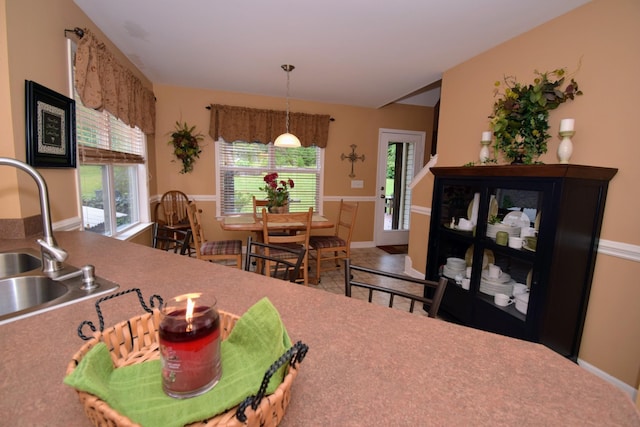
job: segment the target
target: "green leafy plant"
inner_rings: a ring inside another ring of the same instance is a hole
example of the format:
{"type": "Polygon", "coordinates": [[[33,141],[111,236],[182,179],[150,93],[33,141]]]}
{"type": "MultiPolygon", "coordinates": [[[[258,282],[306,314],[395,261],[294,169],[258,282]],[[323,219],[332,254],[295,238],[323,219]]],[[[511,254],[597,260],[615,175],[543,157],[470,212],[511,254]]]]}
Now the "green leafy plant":
{"type": "Polygon", "coordinates": [[[267,195],[267,199],[269,202],[268,206],[273,207],[278,207],[286,205],[289,200],[289,189],[294,188],[294,181],[291,179],[283,180],[278,180],[278,173],[274,172],[267,174],[264,178],[265,186],[260,188],[261,191],[265,191],[267,195]]]}
{"type": "Polygon", "coordinates": [[[547,152],[547,141],[551,136],[547,133],[548,127],[549,111],[555,109],[561,104],[582,94],[576,81],[572,78],[566,87],[562,88],[566,78],[566,72],[563,67],[552,71],[542,73],[535,71],[536,77],[533,84],[524,85],[516,81],[515,77],[505,77],[503,83],[497,80],[494,96],[499,96],[494,105],[490,123],[495,139],[495,148],[501,151],[507,159],[511,160],[515,163],[523,163],[530,164],[536,162],[539,156],[547,152]],[[504,84],[504,89],[501,94],[500,90],[504,84]]]}
{"type": "Polygon", "coordinates": [[[186,122],[181,123],[177,120],[175,129],[171,134],[171,139],[168,143],[172,145],[174,149],[174,154],[178,160],[182,162],[183,166],[180,173],[184,174],[192,171],[195,159],[198,158],[202,150],[198,143],[204,139],[204,135],[200,133],[195,133],[195,126],[189,127],[186,122]]]}
{"type": "Polygon", "coordinates": [[[491,158],[489,159],[488,159],[483,162],[477,162],[471,161],[464,164],[463,167],[467,167],[480,166],[491,164],[497,164],[497,160],[495,158],[491,158]]]}

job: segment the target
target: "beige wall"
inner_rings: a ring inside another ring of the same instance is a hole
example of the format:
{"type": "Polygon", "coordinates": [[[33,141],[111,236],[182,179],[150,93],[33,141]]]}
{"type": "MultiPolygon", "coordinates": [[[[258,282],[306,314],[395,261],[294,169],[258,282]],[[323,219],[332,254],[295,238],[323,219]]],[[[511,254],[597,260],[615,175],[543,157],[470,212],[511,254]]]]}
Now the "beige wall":
{"type": "MultiPolygon", "coordinates": [[[[488,118],[493,102],[494,82],[504,75],[515,75],[521,83],[532,81],[534,70],[546,71],[565,66],[570,71],[577,71],[575,77],[585,95],[552,111],[550,117],[551,134],[556,134],[561,118],[573,117],[576,121],[576,134],[573,139],[574,151],[571,163],[618,168],[618,173],[610,184],[601,238],[618,243],[640,245],[640,230],[638,193],[640,146],[637,142],[638,103],[640,88],[636,83],[640,72],[640,24],[640,3],[636,0],[596,0],[444,72],[439,127],[438,152],[440,166],[460,165],[477,160],[481,133],[488,129],[488,118]]],[[[599,253],[579,358],[634,387],[638,385],[640,369],[640,263],[599,253]]],[[[549,142],[549,152],[540,159],[546,163],[557,163],[556,151],[560,140],[554,136],[549,142]]],[[[414,258],[413,265],[424,268],[424,258],[414,258]]]]}
{"type": "MultiPolygon", "coordinates": [[[[240,237],[237,233],[224,233],[215,220],[215,149],[213,139],[208,135],[210,112],[205,107],[211,103],[260,108],[284,110],[285,99],[236,93],[161,85],[155,85],[154,89],[157,99],[157,142],[155,147],[157,195],[169,190],[180,190],[199,200],[197,205],[204,210],[203,221],[206,238],[213,239],[240,237]],[[169,135],[178,120],[186,122],[207,135],[202,144],[203,150],[191,174],[179,174],[180,163],[176,162],[169,144],[169,135]]],[[[366,108],[304,101],[291,99],[291,111],[315,114],[329,114],[336,120],[330,124],[328,145],[325,151],[325,170],[324,195],[332,197],[334,201],[324,203],[324,213],[332,218],[336,217],[340,197],[355,200],[361,200],[357,225],[354,231],[354,242],[373,241],[373,225],[378,138],[379,128],[386,128],[431,132],[433,108],[395,104],[379,109],[366,108]],[[340,155],[351,153],[350,144],[357,144],[357,155],[365,155],[365,162],[355,162],[355,179],[364,181],[364,189],[350,189],[350,162],[341,160],[340,155]]],[[[425,143],[430,146],[430,139],[425,143]]]]}
{"type": "MultiPolygon", "coordinates": [[[[0,54],[6,49],[7,56],[0,59],[0,84],[2,88],[0,99],[0,110],[3,120],[0,145],[0,155],[13,157],[25,162],[25,80],[32,80],[64,95],[69,96],[66,37],[63,30],[76,27],[89,28],[97,34],[116,55],[123,61],[147,84],[152,85],[102,34],[72,0],[2,0],[2,28],[6,28],[6,43],[3,42],[5,34],[0,35],[0,54]]],[[[0,206],[0,218],[23,218],[40,214],[37,189],[30,177],[23,173],[3,167],[0,173],[0,182],[0,196],[4,202],[0,206]],[[16,176],[19,183],[19,191],[16,191],[16,176]]],[[[40,172],[47,182],[51,200],[52,220],[57,221],[78,217],[78,201],[75,169],[41,169],[40,172]]]]}
{"type": "MultiPolygon", "coordinates": [[[[10,92],[7,35],[6,26],[3,25],[0,29],[0,117],[4,118],[0,131],[0,156],[15,158],[15,149],[14,145],[8,142],[13,140],[12,112],[10,92]]],[[[4,200],[0,208],[0,215],[4,214],[11,218],[20,218],[20,213],[18,192],[14,190],[18,187],[17,178],[17,174],[14,169],[6,167],[0,167],[0,199],[4,200]]],[[[0,23],[6,22],[6,0],[0,0],[0,23]]]]}

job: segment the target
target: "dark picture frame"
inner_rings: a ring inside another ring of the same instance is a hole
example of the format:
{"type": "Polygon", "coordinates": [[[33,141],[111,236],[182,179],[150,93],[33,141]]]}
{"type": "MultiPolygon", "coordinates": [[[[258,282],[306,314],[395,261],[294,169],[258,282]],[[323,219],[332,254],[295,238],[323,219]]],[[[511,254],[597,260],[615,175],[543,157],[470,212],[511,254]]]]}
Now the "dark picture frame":
{"type": "Polygon", "coordinates": [[[27,163],[34,167],[63,168],[76,168],[75,104],[74,100],[32,81],[25,80],[26,106],[26,145],[27,163]]]}

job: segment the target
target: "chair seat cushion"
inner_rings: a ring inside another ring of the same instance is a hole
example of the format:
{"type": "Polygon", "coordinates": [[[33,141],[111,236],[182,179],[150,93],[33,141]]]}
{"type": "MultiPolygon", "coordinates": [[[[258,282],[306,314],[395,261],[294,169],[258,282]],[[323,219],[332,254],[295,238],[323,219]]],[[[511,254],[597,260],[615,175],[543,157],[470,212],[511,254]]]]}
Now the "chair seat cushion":
{"type": "MultiPolygon", "coordinates": [[[[269,256],[276,259],[286,259],[297,258],[297,256],[288,251],[275,249],[270,247],[269,252],[269,256]]],[[[278,243],[274,245],[279,246],[298,251],[303,249],[303,245],[295,243],[278,243]]]]}
{"type": "Polygon", "coordinates": [[[311,248],[316,249],[322,249],[338,247],[346,247],[346,241],[338,236],[311,236],[309,240],[309,244],[311,248]]]}
{"type": "Polygon", "coordinates": [[[209,241],[204,243],[201,247],[201,251],[202,255],[236,255],[242,252],[242,240],[223,240],[221,241],[209,241]]]}

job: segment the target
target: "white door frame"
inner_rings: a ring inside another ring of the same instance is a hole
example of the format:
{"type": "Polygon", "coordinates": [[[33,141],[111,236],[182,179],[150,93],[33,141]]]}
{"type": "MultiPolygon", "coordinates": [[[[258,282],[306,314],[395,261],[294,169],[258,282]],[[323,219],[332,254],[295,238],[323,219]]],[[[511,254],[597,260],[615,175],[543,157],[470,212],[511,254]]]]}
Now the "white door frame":
{"type": "MultiPolygon", "coordinates": [[[[378,156],[376,188],[375,196],[376,198],[375,206],[374,225],[374,239],[376,246],[408,244],[409,230],[384,230],[385,212],[385,194],[386,180],[387,150],[389,142],[406,142],[414,145],[414,161],[412,178],[421,170],[423,164],[426,133],[421,131],[415,131],[379,128],[378,156]]],[[[404,186],[406,192],[411,180],[409,178],[404,186]]]]}

